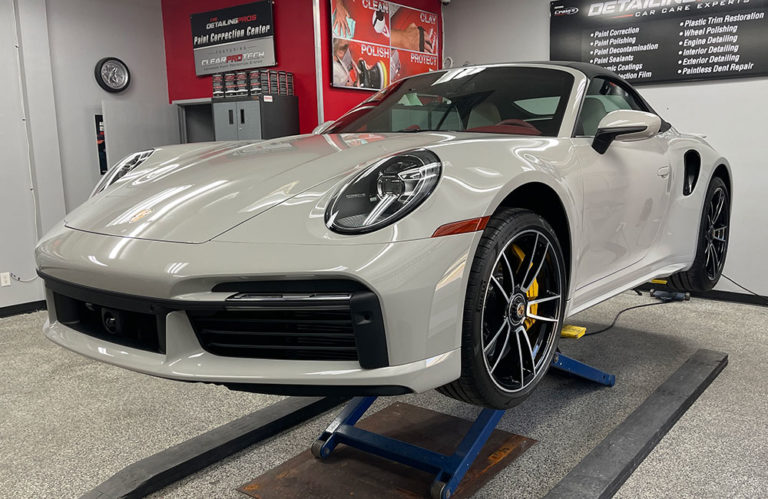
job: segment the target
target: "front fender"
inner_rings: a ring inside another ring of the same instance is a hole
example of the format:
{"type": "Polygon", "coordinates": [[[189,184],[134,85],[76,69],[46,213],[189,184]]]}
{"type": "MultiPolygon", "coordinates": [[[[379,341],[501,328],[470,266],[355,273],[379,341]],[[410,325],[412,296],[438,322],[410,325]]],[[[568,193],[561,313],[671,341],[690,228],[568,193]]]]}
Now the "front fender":
{"type": "Polygon", "coordinates": [[[325,224],[325,210],[333,195],[347,177],[338,177],[319,184],[297,196],[278,205],[217,237],[217,240],[235,242],[255,242],[268,240],[273,243],[288,244],[377,244],[428,238],[442,225],[463,220],[492,215],[503,201],[516,189],[526,184],[535,182],[547,185],[559,196],[566,210],[573,233],[578,230],[580,219],[575,209],[582,193],[576,177],[577,165],[570,141],[550,138],[497,137],[472,133],[471,138],[432,145],[427,147],[437,154],[444,166],[442,176],[434,193],[420,206],[407,216],[391,225],[370,233],[357,235],[342,235],[329,230],[325,224]]]}

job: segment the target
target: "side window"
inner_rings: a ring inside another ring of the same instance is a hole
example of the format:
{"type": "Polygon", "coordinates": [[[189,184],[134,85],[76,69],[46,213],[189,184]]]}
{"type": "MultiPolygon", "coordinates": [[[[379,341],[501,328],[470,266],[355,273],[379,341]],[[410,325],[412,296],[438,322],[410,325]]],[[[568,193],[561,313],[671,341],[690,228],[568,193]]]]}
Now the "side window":
{"type": "Polygon", "coordinates": [[[623,109],[645,111],[644,106],[629,92],[620,85],[612,81],[595,76],[590,83],[582,107],[576,129],[576,136],[595,136],[600,120],[610,112],[623,109]]]}

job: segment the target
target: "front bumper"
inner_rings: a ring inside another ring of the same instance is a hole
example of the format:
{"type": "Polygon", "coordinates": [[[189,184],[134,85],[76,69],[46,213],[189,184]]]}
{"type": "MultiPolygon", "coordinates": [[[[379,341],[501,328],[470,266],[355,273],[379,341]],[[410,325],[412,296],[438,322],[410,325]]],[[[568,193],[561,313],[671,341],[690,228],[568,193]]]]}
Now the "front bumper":
{"type": "Polygon", "coordinates": [[[110,294],[127,294],[170,303],[201,304],[223,303],[233,293],[215,291],[217,284],[236,282],[346,279],[361,283],[379,298],[387,352],[385,367],[364,368],[360,360],[307,360],[250,358],[216,355],[202,347],[185,307],[164,313],[164,345],[159,353],[83,334],[57,320],[53,290],[47,289],[50,317],[44,329],[47,337],[58,344],[86,356],[143,373],[186,381],[202,381],[236,385],[258,385],[259,390],[283,393],[306,393],[312,387],[340,387],[348,393],[398,393],[429,390],[458,378],[460,371],[461,317],[466,286],[467,264],[475,233],[378,245],[283,245],[210,242],[201,244],[182,244],[99,235],[61,227],[40,244],[37,251],[38,269],[52,281],[63,281],[110,294]]]}

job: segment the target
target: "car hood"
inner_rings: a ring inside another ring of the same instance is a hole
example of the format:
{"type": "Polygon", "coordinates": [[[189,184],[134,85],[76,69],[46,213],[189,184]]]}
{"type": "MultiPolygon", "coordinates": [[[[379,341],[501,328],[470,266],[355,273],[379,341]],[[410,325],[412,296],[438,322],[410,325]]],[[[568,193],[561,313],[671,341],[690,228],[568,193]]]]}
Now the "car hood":
{"type": "Polygon", "coordinates": [[[73,229],[118,236],[189,243],[202,243],[323,182],[353,173],[359,167],[387,155],[457,138],[446,134],[421,133],[417,134],[336,134],[296,136],[259,142],[228,142],[158,148],[146,162],[101,193],[93,197],[66,217],[65,224],[73,229]]]}

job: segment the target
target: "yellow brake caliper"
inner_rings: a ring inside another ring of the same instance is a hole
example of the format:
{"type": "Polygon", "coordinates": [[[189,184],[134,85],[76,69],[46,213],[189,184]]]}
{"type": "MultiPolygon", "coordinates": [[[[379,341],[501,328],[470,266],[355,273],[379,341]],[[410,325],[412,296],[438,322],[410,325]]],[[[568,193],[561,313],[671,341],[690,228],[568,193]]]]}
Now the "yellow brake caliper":
{"type": "MultiPolygon", "coordinates": [[[[537,279],[534,279],[527,292],[526,296],[529,301],[534,300],[538,295],[538,284],[537,279]]],[[[512,244],[511,248],[520,260],[517,271],[519,274],[520,266],[524,263],[525,254],[520,247],[515,244],[512,244]]],[[[524,323],[524,327],[528,329],[535,323],[535,319],[527,318],[524,323]]],[[[538,304],[532,304],[530,307],[531,314],[537,315],[538,304]]],[[[531,268],[533,264],[531,261],[531,268]]]]}

